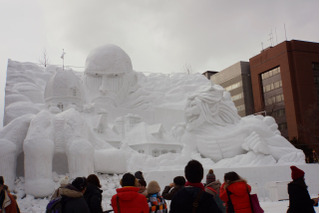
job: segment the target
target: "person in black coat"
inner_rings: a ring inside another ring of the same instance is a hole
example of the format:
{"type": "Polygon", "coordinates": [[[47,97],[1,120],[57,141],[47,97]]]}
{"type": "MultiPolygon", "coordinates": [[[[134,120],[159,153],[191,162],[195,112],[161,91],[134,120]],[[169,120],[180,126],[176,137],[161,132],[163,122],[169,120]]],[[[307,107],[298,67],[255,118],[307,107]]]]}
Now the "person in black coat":
{"type": "Polygon", "coordinates": [[[63,188],[60,188],[60,194],[62,198],[61,203],[62,201],[62,212],[65,213],[90,213],[89,207],[88,206],[83,196],[84,191],[85,192],[87,185],[86,178],[84,177],[77,177],[72,183],[63,188]]]}
{"type": "Polygon", "coordinates": [[[185,176],[187,180],[185,187],[177,192],[174,196],[171,202],[170,207],[170,213],[190,213],[194,212],[203,213],[221,213],[221,212],[214,199],[212,195],[204,191],[204,187],[201,181],[203,178],[203,168],[201,163],[195,160],[190,160],[185,168],[185,176]]]}
{"type": "Polygon", "coordinates": [[[98,178],[95,174],[92,174],[87,177],[87,181],[88,185],[86,190],[84,194],[84,197],[89,207],[91,213],[101,213],[103,212],[101,204],[102,200],[102,190],[100,190],[101,187],[100,182],[98,178]]]}
{"type": "Polygon", "coordinates": [[[172,200],[173,196],[180,190],[183,188],[184,188],[185,182],[186,182],[184,177],[182,176],[176,176],[173,180],[173,182],[166,186],[165,187],[162,193],[162,197],[167,200],[172,200]]]}
{"type": "Polygon", "coordinates": [[[300,212],[309,213],[314,213],[315,211],[313,206],[318,204],[318,198],[311,199],[304,179],[304,171],[300,169],[295,166],[291,166],[291,176],[293,180],[293,181],[288,184],[289,204],[289,208],[287,212],[288,213],[302,213],[300,212]]]}

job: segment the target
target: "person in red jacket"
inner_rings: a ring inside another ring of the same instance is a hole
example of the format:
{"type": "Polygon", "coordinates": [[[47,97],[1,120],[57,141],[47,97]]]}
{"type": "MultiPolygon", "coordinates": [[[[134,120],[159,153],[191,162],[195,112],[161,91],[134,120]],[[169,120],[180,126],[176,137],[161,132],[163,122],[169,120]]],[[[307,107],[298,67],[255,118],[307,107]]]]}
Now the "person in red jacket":
{"type": "Polygon", "coordinates": [[[149,208],[146,197],[138,192],[140,188],[136,187],[137,183],[135,176],[130,173],[125,173],[127,174],[124,174],[120,182],[121,188],[116,189],[117,193],[117,194],[113,195],[111,200],[111,204],[113,209],[115,213],[121,212],[122,213],[149,213],[149,208]]]}
{"type": "Polygon", "coordinates": [[[16,213],[20,212],[19,208],[16,201],[14,197],[7,189],[4,184],[4,180],[3,176],[0,176],[0,213],[2,212],[9,213],[16,213]]]}
{"type": "Polygon", "coordinates": [[[220,190],[220,198],[225,202],[226,206],[226,212],[245,213],[252,213],[251,205],[250,200],[249,194],[251,191],[251,186],[247,184],[246,180],[245,180],[239,176],[236,172],[232,171],[232,172],[225,173],[224,178],[224,182],[221,187],[220,190]],[[233,207],[234,211],[231,211],[233,207]]]}

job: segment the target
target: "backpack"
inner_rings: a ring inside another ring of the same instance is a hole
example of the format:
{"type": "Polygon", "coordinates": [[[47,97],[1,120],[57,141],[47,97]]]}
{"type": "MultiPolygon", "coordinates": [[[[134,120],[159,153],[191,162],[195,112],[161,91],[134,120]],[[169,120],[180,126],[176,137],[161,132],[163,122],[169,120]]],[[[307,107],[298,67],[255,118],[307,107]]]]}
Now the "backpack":
{"type": "Polygon", "coordinates": [[[62,213],[62,197],[58,197],[54,199],[49,202],[46,208],[46,213],[62,213]]]}

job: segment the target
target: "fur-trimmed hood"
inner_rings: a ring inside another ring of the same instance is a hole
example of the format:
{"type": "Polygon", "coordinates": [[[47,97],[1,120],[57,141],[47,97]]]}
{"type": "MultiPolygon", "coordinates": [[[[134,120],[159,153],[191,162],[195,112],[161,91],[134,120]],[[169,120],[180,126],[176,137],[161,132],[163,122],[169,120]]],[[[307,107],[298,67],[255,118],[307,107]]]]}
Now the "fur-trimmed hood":
{"type": "Polygon", "coordinates": [[[83,193],[77,190],[73,185],[70,184],[65,187],[59,188],[59,193],[62,197],[63,196],[74,198],[82,197],[83,195],[83,193]]]}

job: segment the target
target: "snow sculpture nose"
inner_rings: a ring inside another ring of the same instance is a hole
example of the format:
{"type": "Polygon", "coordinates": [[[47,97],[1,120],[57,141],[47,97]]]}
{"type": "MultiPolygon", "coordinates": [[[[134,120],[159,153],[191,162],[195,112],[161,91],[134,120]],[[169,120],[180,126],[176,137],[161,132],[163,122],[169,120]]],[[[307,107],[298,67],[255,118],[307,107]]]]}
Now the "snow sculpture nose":
{"type": "Polygon", "coordinates": [[[99,88],[99,90],[102,95],[106,95],[108,88],[107,84],[108,84],[107,80],[107,76],[106,75],[102,75],[102,79],[101,84],[99,88]]]}

